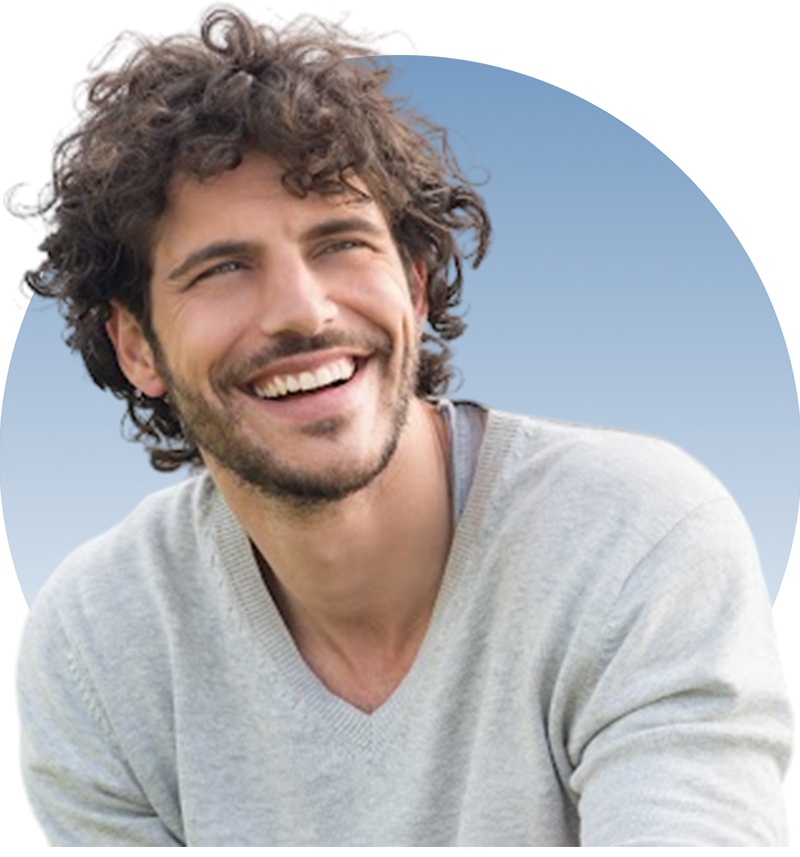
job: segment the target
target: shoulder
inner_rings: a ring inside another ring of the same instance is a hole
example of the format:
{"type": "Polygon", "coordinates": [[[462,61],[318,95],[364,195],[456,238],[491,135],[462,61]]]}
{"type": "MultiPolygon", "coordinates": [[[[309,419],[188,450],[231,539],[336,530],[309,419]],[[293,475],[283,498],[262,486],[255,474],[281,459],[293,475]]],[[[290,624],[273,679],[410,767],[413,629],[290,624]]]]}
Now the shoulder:
{"type": "Polygon", "coordinates": [[[555,611],[609,617],[622,596],[656,600],[665,590],[721,594],[724,590],[765,602],[766,592],[751,532],[733,499],[718,480],[694,458],[666,441],[635,433],[515,416],[491,410],[465,517],[469,551],[497,567],[497,579],[511,577],[535,602],[555,611]]]}
{"type": "Polygon", "coordinates": [[[707,502],[721,499],[730,500],[728,493],[715,476],[690,455],[667,441],[632,432],[513,415],[490,410],[481,465],[495,476],[495,485],[509,498],[521,503],[540,503],[543,497],[575,518],[583,514],[608,516],[625,515],[630,519],[646,518],[673,523],[689,511],[707,502]]]}
{"type": "Polygon", "coordinates": [[[747,540],[752,538],[747,522],[724,484],[707,466],[678,444],[659,436],[630,430],[513,413],[491,409],[473,486],[482,532],[509,543],[525,545],[538,556],[557,557],[561,568],[566,561],[585,582],[585,567],[573,550],[584,554],[594,570],[624,576],[657,544],[692,518],[692,541],[713,530],[726,533],[735,530],[747,540]]]}
{"type": "Polygon", "coordinates": [[[76,640],[156,627],[155,617],[173,603],[179,603],[194,586],[198,559],[210,550],[209,540],[216,492],[209,477],[204,474],[149,496],[121,523],[75,550],[57,568],[35,599],[27,622],[26,643],[41,635],[52,635],[56,626],[70,638],[76,640]]]}

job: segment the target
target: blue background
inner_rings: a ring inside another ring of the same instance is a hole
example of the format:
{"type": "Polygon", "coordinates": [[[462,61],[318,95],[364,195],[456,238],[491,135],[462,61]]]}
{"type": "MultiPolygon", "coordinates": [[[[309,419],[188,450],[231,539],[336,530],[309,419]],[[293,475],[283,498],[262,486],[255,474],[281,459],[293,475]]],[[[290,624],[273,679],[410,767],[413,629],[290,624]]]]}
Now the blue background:
{"type": "MultiPolygon", "coordinates": [[[[474,178],[491,177],[483,189],[495,227],[494,245],[482,268],[466,277],[467,332],[456,344],[456,360],[465,381],[456,394],[511,411],[622,428],[658,435],[678,444],[708,466],[735,496],[755,534],[773,601],[788,561],[800,494],[800,424],[796,391],[782,334],[767,296],[744,250],[711,203],[670,160],[628,127],[578,97],[523,75],[481,64],[439,58],[399,57],[393,59],[403,73],[396,88],[440,124],[454,130],[450,141],[474,178]]],[[[33,300],[20,331],[9,372],[0,427],[0,483],[8,539],[23,591],[29,603],[58,562],[73,548],[119,521],[148,493],[177,480],[151,471],[143,450],[120,439],[118,428],[124,405],[92,386],[80,363],[61,343],[61,323],[55,311],[33,300]]]]}

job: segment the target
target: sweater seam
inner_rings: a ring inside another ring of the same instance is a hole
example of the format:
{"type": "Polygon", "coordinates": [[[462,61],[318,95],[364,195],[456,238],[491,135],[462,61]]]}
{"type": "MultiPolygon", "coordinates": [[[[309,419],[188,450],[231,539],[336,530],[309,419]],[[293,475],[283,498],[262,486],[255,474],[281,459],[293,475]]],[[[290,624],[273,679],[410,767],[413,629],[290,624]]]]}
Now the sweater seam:
{"type": "Polygon", "coordinates": [[[78,644],[68,631],[58,608],[54,605],[59,631],[65,642],[66,659],[68,668],[80,697],[86,706],[88,712],[113,742],[117,750],[121,753],[121,746],[118,740],[95,683],[91,677],[87,662],[78,644]]]}
{"type": "Polygon", "coordinates": [[[695,516],[702,511],[717,503],[730,504],[730,499],[723,495],[718,494],[701,501],[688,510],[656,541],[649,548],[631,567],[628,573],[622,576],[616,593],[610,601],[606,614],[606,620],[603,624],[603,662],[606,667],[617,647],[614,641],[619,632],[619,622],[618,609],[624,597],[625,593],[642,568],[658,550],[695,516]]]}

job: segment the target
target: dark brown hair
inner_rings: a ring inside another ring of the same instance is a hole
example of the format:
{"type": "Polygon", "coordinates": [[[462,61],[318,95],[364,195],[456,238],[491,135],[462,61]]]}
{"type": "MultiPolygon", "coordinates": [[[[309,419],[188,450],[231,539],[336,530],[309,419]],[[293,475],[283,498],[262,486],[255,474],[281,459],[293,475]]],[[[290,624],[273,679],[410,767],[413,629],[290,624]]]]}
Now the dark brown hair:
{"type": "Polygon", "coordinates": [[[445,133],[386,93],[391,68],[338,26],[305,17],[281,29],[255,25],[239,11],[219,7],[205,15],[199,36],[178,36],[158,41],[135,37],[135,47],[119,68],[98,73],[87,82],[86,104],[77,130],[59,144],[54,155],[52,184],[34,213],[45,216],[51,229],[41,248],[48,258],[37,270],[26,273],[26,283],[39,295],[57,298],[68,327],[67,345],[80,352],[94,382],[126,401],[134,439],[145,441],[155,468],[169,471],[200,458],[166,399],[145,397],[123,376],[104,326],[114,299],[135,315],[152,344],[155,340],[149,314],[150,249],[153,230],[165,210],[168,185],[178,171],[203,179],[237,167],[250,149],[266,153],[284,167],[284,186],[300,198],[311,192],[334,193],[350,188],[346,176],[358,175],[383,209],[405,262],[421,260],[428,271],[429,329],[424,335],[417,386],[418,395],[443,394],[452,376],[446,342],[460,335],[466,325],[454,311],[461,299],[463,259],[479,264],[488,246],[491,226],[482,200],[453,157],[445,133]],[[469,252],[461,248],[457,240],[464,233],[472,238],[469,252]]]}

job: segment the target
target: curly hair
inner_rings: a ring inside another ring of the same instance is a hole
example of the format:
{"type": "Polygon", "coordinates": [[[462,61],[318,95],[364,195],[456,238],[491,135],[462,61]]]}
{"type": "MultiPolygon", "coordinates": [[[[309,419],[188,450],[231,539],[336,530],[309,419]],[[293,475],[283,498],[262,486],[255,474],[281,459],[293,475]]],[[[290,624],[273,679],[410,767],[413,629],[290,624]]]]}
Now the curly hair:
{"type": "Polygon", "coordinates": [[[47,219],[50,232],[40,247],[47,257],[39,268],[24,275],[27,285],[40,295],[57,299],[67,325],[67,345],[80,352],[93,382],[126,401],[133,439],[144,442],[155,469],[168,471],[201,458],[167,399],[146,397],[126,380],[105,327],[115,300],[133,314],[152,344],[156,344],[149,311],[150,252],[155,227],[165,211],[169,186],[177,172],[203,180],[239,166],[248,151],[262,151],[282,166],[284,187],[300,199],[311,192],[327,194],[354,190],[347,177],[357,175],[383,210],[404,262],[422,261],[428,273],[429,316],[420,354],[417,395],[444,393],[452,376],[448,342],[460,335],[466,325],[455,311],[461,299],[463,261],[468,258],[476,268],[488,248],[491,227],[484,203],[453,157],[445,132],[386,93],[392,69],[339,26],[304,17],[281,29],[256,25],[236,9],[218,8],[206,14],[198,36],[183,35],[155,41],[137,35],[134,49],[117,69],[100,71],[87,81],[86,101],[78,128],[55,147],[52,183],[34,213],[47,219]],[[468,252],[459,246],[461,235],[471,236],[468,252]]]}

